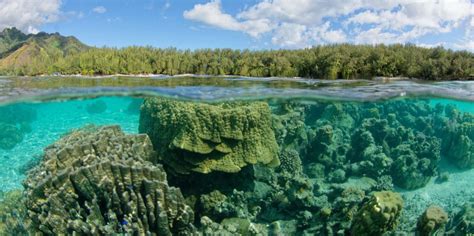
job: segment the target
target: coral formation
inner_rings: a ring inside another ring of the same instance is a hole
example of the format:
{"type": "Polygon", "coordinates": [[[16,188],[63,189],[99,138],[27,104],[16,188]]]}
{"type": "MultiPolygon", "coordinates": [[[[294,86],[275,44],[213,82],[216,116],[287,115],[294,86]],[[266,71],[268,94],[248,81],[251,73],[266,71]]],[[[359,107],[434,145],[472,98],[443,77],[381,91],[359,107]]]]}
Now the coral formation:
{"type": "Polygon", "coordinates": [[[127,107],[126,112],[130,114],[139,114],[140,112],[140,108],[143,103],[143,99],[139,98],[134,98],[129,104],[127,107]]]}
{"type": "Polygon", "coordinates": [[[278,168],[278,170],[294,175],[299,175],[303,173],[303,168],[301,160],[299,154],[296,150],[292,149],[286,149],[281,151],[279,155],[280,165],[278,168]]]}
{"type": "Polygon", "coordinates": [[[380,235],[385,232],[393,230],[397,226],[399,217],[403,206],[403,201],[400,195],[397,193],[389,191],[374,192],[372,196],[361,208],[358,212],[352,223],[351,232],[352,235],[380,235]]]}
{"type": "Polygon", "coordinates": [[[445,225],[448,221],[448,215],[441,207],[432,205],[426,209],[426,210],[421,216],[418,221],[417,228],[418,233],[422,236],[436,235],[440,235],[444,234],[445,225]]]}
{"type": "Polygon", "coordinates": [[[30,132],[31,128],[30,123],[36,119],[36,110],[27,105],[19,104],[15,104],[7,106],[0,107],[0,149],[8,150],[12,149],[23,140],[25,134],[30,132]]]}
{"type": "Polygon", "coordinates": [[[112,234],[116,233],[137,234],[154,234],[165,235],[193,233],[195,229],[192,224],[194,217],[192,209],[186,205],[183,197],[179,189],[167,186],[166,174],[160,165],[153,165],[155,155],[149,138],[145,135],[126,135],[116,126],[100,127],[74,131],[47,148],[41,164],[30,172],[25,182],[26,200],[26,206],[28,210],[28,217],[31,222],[28,227],[31,233],[56,234],[112,234]]]}
{"type": "Polygon", "coordinates": [[[16,126],[11,124],[1,123],[0,124],[0,149],[8,150],[13,148],[19,143],[23,140],[24,134],[24,132],[16,126]]]}
{"type": "Polygon", "coordinates": [[[474,200],[471,200],[471,201],[465,204],[462,208],[450,221],[447,227],[446,234],[449,235],[455,235],[457,236],[473,234],[474,232],[474,200]]]}
{"type": "Polygon", "coordinates": [[[0,229],[1,235],[28,235],[26,229],[24,225],[24,219],[26,212],[25,208],[23,207],[22,200],[23,192],[19,190],[13,190],[4,194],[0,203],[0,229]]]}
{"type": "Polygon", "coordinates": [[[11,104],[13,105],[4,106],[0,106],[0,123],[15,124],[21,124],[30,123],[37,119],[37,114],[36,110],[32,108],[33,107],[27,104],[11,104]]]}
{"type": "MultiPolygon", "coordinates": [[[[31,233],[38,231],[45,234],[159,234],[234,235],[416,235],[429,235],[443,232],[464,235],[472,232],[472,206],[468,205],[447,223],[447,215],[441,208],[415,205],[410,198],[402,215],[403,201],[399,194],[394,192],[394,186],[409,189],[424,187],[433,176],[455,176],[451,169],[439,168],[441,157],[463,169],[472,168],[473,115],[459,111],[455,106],[438,104],[434,107],[429,101],[418,99],[363,103],[321,101],[308,103],[274,100],[268,102],[224,102],[207,104],[159,98],[145,98],[140,114],[140,135],[125,135],[116,127],[88,127],[71,132],[46,149],[39,166],[32,169],[25,184],[28,227],[31,233]]],[[[18,169],[23,172],[37,164],[33,161],[18,169]]],[[[129,108],[135,111],[143,100],[137,99],[129,108]]],[[[446,208],[449,215],[453,215],[452,208],[446,208]]],[[[18,123],[6,124],[21,127],[18,123]]]]}
{"type": "Polygon", "coordinates": [[[279,166],[278,148],[272,128],[271,114],[267,103],[262,102],[244,103],[234,103],[204,104],[157,98],[146,98],[141,110],[139,131],[149,135],[163,162],[176,172],[180,174],[187,174],[193,171],[203,173],[209,173],[213,171],[231,172],[232,173],[239,172],[241,168],[249,164],[263,163],[272,166],[279,166]]]}
{"type": "MultiPolygon", "coordinates": [[[[444,152],[448,158],[460,168],[465,169],[474,168],[474,115],[466,113],[462,117],[458,118],[453,128],[451,125],[451,130],[448,131],[447,136],[449,140],[445,152],[444,152]]],[[[453,117],[459,117],[459,115],[453,117]]],[[[449,125],[444,127],[450,127],[449,125]]]]}
{"type": "Polygon", "coordinates": [[[107,109],[107,105],[104,101],[100,100],[94,102],[86,105],[86,111],[90,114],[97,114],[105,112],[107,109]]]}

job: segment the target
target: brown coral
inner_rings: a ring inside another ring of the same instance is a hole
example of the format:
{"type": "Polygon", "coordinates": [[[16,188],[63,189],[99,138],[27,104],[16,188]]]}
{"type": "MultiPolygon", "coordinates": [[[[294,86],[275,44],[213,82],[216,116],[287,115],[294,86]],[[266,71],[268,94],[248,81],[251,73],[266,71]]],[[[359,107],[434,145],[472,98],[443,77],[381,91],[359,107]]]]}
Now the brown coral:
{"type": "Polygon", "coordinates": [[[154,156],[151,143],[146,135],[124,135],[118,126],[75,131],[46,149],[43,162],[30,173],[25,183],[26,193],[26,204],[28,211],[28,217],[31,221],[29,227],[30,233],[59,234],[112,234],[117,233],[166,235],[191,233],[194,229],[192,222],[194,217],[192,209],[184,203],[184,199],[179,189],[168,186],[165,173],[160,165],[154,165],[146,160],[153,160],[154,156]]]}
{"type": "Polygon", "coordinates": [[[437,206],[431,206],[426,209],[426,210],[421,216],[418,222],[417,229],[420,235],[424,236],[426,235],[441,234],[444,232],[444,228],[448,220],[448,216],[446,212],[441,208],[437,206]]]}
{"type": "Polygon", "coordinates": [[[366,202],[358,212],[352,223],[351,232],[352,235],[380,235],[395,228],[398,223],[398,221],[403,205],[403,201],[399,193],[388,191],[383,191],[379,192],[375,192],[367,203],[366,202]]]}

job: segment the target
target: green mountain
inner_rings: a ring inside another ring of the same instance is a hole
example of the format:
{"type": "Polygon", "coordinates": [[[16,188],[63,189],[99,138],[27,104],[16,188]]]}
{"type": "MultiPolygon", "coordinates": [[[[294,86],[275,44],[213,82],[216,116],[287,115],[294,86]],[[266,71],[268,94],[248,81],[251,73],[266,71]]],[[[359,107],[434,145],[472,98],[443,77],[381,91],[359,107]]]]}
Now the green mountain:
{"type": "Polygon", "coordinates": [[[51,68],[48,67],[66,56],[84,51],[90,47],[82,43],[76,38],[71,36],[67,37],[61,35],[57,33],[51,34],[46,33],[30,34],[27,35],[15,28],[11,28],[5,29],[0,33],[0,71],[5,72],[1,74],[44,74],[50,72],[51,68]]]}

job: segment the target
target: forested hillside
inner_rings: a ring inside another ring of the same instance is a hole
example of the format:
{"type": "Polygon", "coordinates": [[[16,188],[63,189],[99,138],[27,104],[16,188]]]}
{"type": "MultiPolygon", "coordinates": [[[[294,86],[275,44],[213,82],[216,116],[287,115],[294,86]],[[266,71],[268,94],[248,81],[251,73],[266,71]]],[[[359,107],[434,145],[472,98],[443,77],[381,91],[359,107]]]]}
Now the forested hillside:
{"type": "Polygon", "coordinates": [[[374,46],[364,45],[351,45],[347,44],[318,46],[309,49],[293,50],[268,50],[260,51],[221,49],[179,50],[173,48],[163,49],[150,47],[104,48],[88,48],[73,37],[64,37],[57,34],[41,34],[25,36],[15,31],[13,35],[6,30],[0,36],[0,75],[34,75],[58,73],[67,74],[101,75],[122,74],[166,74],[170,75],[183,74],[234,75],[263,77],[274,76],[337,79],[371,78],[375,76],[401,76],[434,80],[449,79],[474,79],[474,54],[470,52],[448,50],[440,47],[430,49],[409,45],[378,45],[374,46]]]}
{"type": "Polygon", "coordinates": [[[35,35],[31,34],[27,35],[14,28],[3,30],[0,34],[0,68],[1,74],[18,75],[30,75],[45,74],[49,72],[46,69],[63,58],[84,51],[89,48],[74,37],[65,37],[58,34],[54,34],[40,33],[35,35]]]}

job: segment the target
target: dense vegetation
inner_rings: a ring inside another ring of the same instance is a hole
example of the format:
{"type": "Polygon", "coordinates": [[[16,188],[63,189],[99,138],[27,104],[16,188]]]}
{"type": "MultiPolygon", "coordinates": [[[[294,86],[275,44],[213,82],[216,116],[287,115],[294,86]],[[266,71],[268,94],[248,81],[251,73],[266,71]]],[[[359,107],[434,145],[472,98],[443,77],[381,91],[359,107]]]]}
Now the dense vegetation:
{"type": "MultiPolygon", "coordinates": [[[[7,55],[0,53],[0,74],[9,75],[33,75],[58,73],[67,74],[101,75],[120,74],[167,74],[172,75],[189,73],[195,74],[254,76],[263,77],[272,76],[324,78],[329,79],[338,79],[368,78],[376,76],[399,76],[412,77],[436,80],[441,79],[474,79],[474,54],[466,51],[452,51],[440,47],[431,49],[423,48],[412,45],[378,45],[374,46],[341,44],[337,45],[317,46],[309,49],[293,50],[278,50],[258,51],[223,49],[179,50],[173,48],[163,49],[148,47],[129,47],[120,49],[112,48],[90,48],[81,46],[70,37],[66,38],[55,34],[43,34],[40,45],[47,45],[47,38],[52,36],[65,38],[65,43],[50,47],[44,46],[32,51],[41,53],[27,53],[31,57],[36,57],[29,64],[21,63],[18,56],[12,57],[20,48],[7,55]],[[58,49],[62,47],[74,48],[74,50],[49,50],[55,53],[48,53],[48,48],[58,49]]],[[[3,37],[0,33],[0,44],[3,37]]]]}

